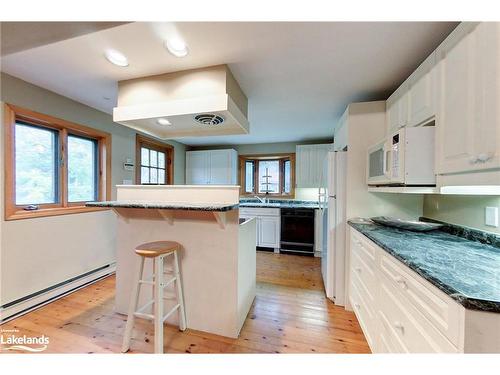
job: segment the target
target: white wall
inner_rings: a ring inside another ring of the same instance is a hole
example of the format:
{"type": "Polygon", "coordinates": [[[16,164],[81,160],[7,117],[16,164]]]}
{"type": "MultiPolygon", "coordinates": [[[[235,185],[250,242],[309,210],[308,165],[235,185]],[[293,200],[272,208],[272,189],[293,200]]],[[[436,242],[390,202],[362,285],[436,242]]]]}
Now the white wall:
{"type": "MultiPolygon", "coordinates": [[[[4,221],[4,171],[3,148],[4,130],[2,113],[0,123],[1,127],[0,140],[0,184],[1,188],[0,207],[2,218],[0,225],[0,305],[7,303],[115,261],[115,249],[116,217],[112,211],[107,211],[10,221],[4,221]]],[[[123,163],[127,157],[135,160],[135,131],[114,123],[110,115],[96,110],[3,73],[0,78],[1,87],[0,94],[2,111],[4,102],[9,103],[108,132],[112,134],[112,185],[121,184],[124,179],[134,180],[133,172],[128,172],[123,169],[123,163]]],[[[185,166],[185,146],[176,142],[167,142],[175,146],[174,165],[174,183],[184,184],[185,166]]]]}

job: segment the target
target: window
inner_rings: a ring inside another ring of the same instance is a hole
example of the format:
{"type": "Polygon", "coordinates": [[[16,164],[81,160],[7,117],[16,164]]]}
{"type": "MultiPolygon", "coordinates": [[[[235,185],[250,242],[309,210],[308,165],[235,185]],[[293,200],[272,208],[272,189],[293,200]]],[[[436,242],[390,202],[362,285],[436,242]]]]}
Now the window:
{"type": "Polygon", "coordinates": [[[137,161],[136,184],[152,185],[173,184],[173,147],[155,140],[139,135],[137,135],[136,142],[136,157],[137,161]]]}
{"type": "Polygon", "coordinates": [[[5,218],[9,220],[100,210],[102,209],[85,207],[85,202],[110,199],[110,156],[111,136],[106,133],[11,105],[5,105],[5,121],[6,129],[5,146],[6,150],[5,167],[5,184],[6,188],[5,201],[5,218]]]}
{"type": "Polygon", "coordinates": [[[294,183],[295,154],[277,154],[274,155],[240,156],[240,183],[242,195],[269,195],[290,197],[294,197],[294,183]]]}

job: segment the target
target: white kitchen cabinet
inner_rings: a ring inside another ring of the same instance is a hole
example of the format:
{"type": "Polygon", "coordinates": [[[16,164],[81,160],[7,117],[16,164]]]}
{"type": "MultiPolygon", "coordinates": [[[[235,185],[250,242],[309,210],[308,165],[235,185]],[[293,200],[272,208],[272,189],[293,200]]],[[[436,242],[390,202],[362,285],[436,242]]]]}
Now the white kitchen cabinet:
{"type": "Polygon", "coordinates": [[[280,217],[268,217],[264,216],[258,218],[258,246],[278,249],[280,246],[279,240],[280,236],[280,217]]]}
{"type": "Polygon", "coordinates": [[[280,209],[272,208],[252,208],[242,207],[239,212],[240,218],[256,218],[257,224],[257,232],[256,237],[257,246],[260,247],[271,248],[278,252],[280,247],[280,234],[281,228],[280,209]]]}
{"type": "MultiPolygon", "coordinates": [[[[500,23],[485,22],[477,24],[463,23],[449,36],[437,50],[438,70],[438,95],[437,128],[436,171],[440,175],[465,173],[460,180],[453,176],[454,185],[473,185],[481,179],[480,174],[467,173],[500,168],[500,96],[500,23]]],[[[499,174],[497,185],[500,180],[499,174]]]]}
{"type": "Polygon", "coordinates": [[[468,310],[384,250],[355,229],[350,228],[350,287],[349,300],[372,351],[376,353],[451,353],[496,352],[500,351],[500,341],[496,332],[489,327],[498,327],[500,323],[500,314],[478,311],[468,310]]]}
{"type": "Polygon", "coordinates": [[[387,134],[393,133],[400,128],[406,126],[408,123],[408,81],[406,81],[387,99],[386,106],[386,128],[387,134]]]}
{"type": "Polygon", "coordinates": [[[326,184],[326,176],[324,176],[324,163],[326,159],[328,151],[332,150],[332,144],[317,144],[313,145],[298,145],[296,148],[296,188],[318,188],[321,186],[326,184]]]}
{"type": "Polygon", "coordinates": [[[186,184],[191,185],[207,184],[220,185],[237,185],[237,152],[232,149],[225,149],[223,150],[191,151],[186,152],[186,184]]]}
{"type": "Polygon", "coordinates": [[[435,116],[436,103],[436,94],[437,84],[436,73],[437,71],[434,51],[415,71],[408,79],[408,126],[416,126],[424,123],[435,116]]]}

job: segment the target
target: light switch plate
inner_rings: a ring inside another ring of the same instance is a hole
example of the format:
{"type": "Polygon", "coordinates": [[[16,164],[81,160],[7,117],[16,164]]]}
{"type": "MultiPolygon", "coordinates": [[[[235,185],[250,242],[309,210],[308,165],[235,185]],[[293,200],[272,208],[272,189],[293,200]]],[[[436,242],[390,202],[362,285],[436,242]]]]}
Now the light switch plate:
{"type": "Polygon", "coordinates": [[[498,211],[498,207],[486,207],[485,212],[485,224],[486,226],[497,227],[499,226],[498,211]]]}

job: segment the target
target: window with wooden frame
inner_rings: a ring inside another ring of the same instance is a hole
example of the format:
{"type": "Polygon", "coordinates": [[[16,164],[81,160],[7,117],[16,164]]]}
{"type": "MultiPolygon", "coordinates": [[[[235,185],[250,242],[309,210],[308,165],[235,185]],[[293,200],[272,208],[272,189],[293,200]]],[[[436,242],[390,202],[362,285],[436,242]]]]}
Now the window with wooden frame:
{"type": "Polygon", "coordinates": [[[294,197],[295,193],[295,153],[289,154],[251,155],[239,156],[240,164],[240,191],[241,195],[263,195],[279,197],[294,197]]]}
{"type": "Polygon", "coordinates": [[[173,184],[173,161],[174,147],[144,136],[137,134],[136,139],[136,183],[144,185],[168,185],[173,184]]]}
{"type": "Polygon", "coordinates": [[[111,196],[111,134],[12,105],[6,104],[4,109],[5,119],[5,220],[11,220],[103,210],[103,208],[85,207],[85,202],[109,200],[111,196]]]}

